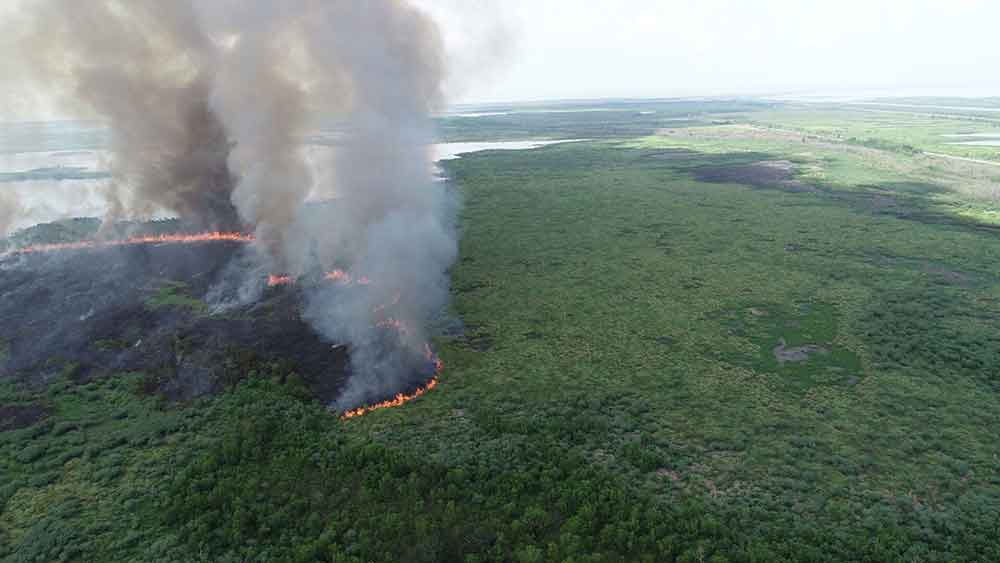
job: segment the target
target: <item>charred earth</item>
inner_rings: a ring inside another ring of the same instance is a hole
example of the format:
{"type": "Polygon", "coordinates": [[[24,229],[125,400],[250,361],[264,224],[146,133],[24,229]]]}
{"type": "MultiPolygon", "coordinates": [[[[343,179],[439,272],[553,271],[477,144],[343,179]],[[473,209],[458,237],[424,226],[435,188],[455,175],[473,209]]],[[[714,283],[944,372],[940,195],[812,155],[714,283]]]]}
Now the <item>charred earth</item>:
{"type": "MultiPolygon", "coordinates": [[[[185,401],[217,392],[253,373],[298,379],[314,398],[326,405],[333,404],[351,374],[349,345],[324,340],[300,316],[304,291],[312,284],[331,283],[323,278],[294,284],[268,285],[266,272],[253,270],[252,248],[240,240],[199,240],[191,243],[157,242],[51,250],[45,252],[9,253],[0,259],[0,318],[6,319],[0,328],[0,377],[40,387],[65,374],[77,383],[125,372],[143,374],[143,391],[169,401],[185,401]]],[[[397,352],[406,373],[392,393],[373,394],[352,408],[362,407],[420,391],[434,375],[435,363],[421,350],[397,352]]],[[[400,336],[391,325],[371,328],[389,351],[400,346],[400,336]]],[[[339,287],[335,291],[365,291],[365,287],[339,287]]]]}

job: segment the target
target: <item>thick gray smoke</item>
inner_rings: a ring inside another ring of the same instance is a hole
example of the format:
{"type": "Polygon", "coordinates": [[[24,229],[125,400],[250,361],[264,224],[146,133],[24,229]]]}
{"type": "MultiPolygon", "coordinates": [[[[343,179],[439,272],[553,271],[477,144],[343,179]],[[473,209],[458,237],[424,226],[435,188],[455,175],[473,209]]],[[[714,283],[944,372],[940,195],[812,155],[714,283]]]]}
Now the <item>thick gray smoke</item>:
{"type": "Polygon", "coordinates": [[[145,216],[163,207],[202,227],[233,228],[239,224],[230,197],[235,182],[226,162],[231,144],[216,112],[209,106],[218,60],[218,49],[199,24],[194,11],[186,2],[161,2],[153,0],[79,2],[71,0],[53,0],[27,3],[30,30],[22,52],[44,88],[56,88],[67,104],[82,105],[106,120],[111,132],[111,150],[115,154],[113,177],[108,194],[112,220],[123,215],[145,216]]]}
{"type": "Polygon", "coordinates": [[[431,113],[442,106],[443,55],[435,23],[404,0],[169,0],[37,0],[26,7],[29,32],[23,50],[44,87],[59,86],[66,99],[104,117],[110,129],[114,159],[108,203],[114,217],[145,216],[160,207],[207,228],[254,228],[264,254],[275,268],[296,275],[341,268],[372,281],[362,290],[323,285],[309,296],[304,314],[331,341],[350,343],[355,374],[337,407],[346,408],[397,389],[424,339],[422,325],[441,308],[447,297],[446,270],[457,253],[450,217],[453,207],[444,184],[433,182],[430,161],[431,113]],[[338,122],[333,186],[315,186],[303,154],[309,126],[320,119],[338,122]],[[387,314],[381,306],[397,299],[391,316],[408,322],[402,345],[386,346],[385,332],[372,328],[387,314]],[[336,193],[333,203],[307,203],[309,192],[336,193]]]}

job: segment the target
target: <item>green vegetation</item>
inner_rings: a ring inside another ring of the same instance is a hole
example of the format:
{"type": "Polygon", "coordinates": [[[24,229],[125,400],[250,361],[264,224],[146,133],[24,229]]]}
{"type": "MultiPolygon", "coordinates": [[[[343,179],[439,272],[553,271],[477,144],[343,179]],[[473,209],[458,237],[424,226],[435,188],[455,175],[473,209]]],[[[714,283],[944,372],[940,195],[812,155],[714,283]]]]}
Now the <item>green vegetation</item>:
{"type": "Polygon", "coordinates": [[[166,281],[155,294],[146,300],[146,306],[153,310],[170,307],[183,308],[190,310],[193,313],[206,313],[209,307],[202,301],[185,294],[188,285],[182,281],[166,281]]]}
{"type": "Polygon", "coordinates": [[[913,155],[921,151],[988,160],[1000,160],[1000,154],[996,147],[956,144],[973,138],[962,138],[957,135],[990,135],[1000,138],[1000,113],[993,113],[985,117],[975,117],[953,110],[927,110],[919,106],[885,107],[869,105],[841,106],[825,106],[803,105],[782,108],[776,111],[765,111],[747,115],[748,121],[759,126],[804,133],[818,139],[840,142],[844,141],[872,148],[913,155]]]}
{"type": "Polygon", "coordinates": [[[548,105],[536,107],[500,107],[491,109],[485,116],[465,117],[460,115],[442,116],[437,121],[439,138],[443,141],[476,141],[542,139],[589,139],[624,138],[648,135],[664,127],[681,128],[725,121],[727,115],[736,112],[751,112],[772,108],[774,104],[750,101],[693,102],[689,101],[635,102],[622,101],[617,103],[572,103],[548,105]]]}
{"type": "MultiPolygon", "coordinates": [[[[733,123],[661,129],[636,138],[556,145],[530,151],[479,153],[446,163],[463,196],[461,256],[452,271],[453,310],[466,331],[434,342],[446,365],[437,388],[404,406],[341,422],[307,396],[287,365],[239,365],[227,392],[188,405],[166,404],[142,392],[142,374],[114,374],[79,385],[66,376],[43,389],[0,385],[0,407],[41,417],[29,425],[0,433],[0,558],[11,561],[646,561],[909,561],[1000,561],[1000,374],[1000,245],[996,203],[959,186],[988,186],[991,178],[886,146],[858,146],[850,138],[877,138],[926,150],[906,124],[883,135],[814,133],[819,121],[794,109],[727,116],[733,123]],[[777,124],[794,120],[801,130],[791,132],[777,124]]],[[[193,307],[180,284],[168,284],[147,305],[193,307]]]]}

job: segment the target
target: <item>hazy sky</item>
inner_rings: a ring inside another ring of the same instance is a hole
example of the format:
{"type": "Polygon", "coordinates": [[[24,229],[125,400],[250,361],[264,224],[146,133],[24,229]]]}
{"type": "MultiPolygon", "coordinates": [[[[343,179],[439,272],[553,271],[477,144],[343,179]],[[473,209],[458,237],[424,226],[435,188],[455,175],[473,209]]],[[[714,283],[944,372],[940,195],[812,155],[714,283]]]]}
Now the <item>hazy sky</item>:
{"type": "Polygon", "coordinates": [[[960,91],[975,95],[1000,94],[1000,0],[480,0],[418,0],[440,18],[453,54],[461,61],[463,43],[476,52],[476,35],[489,26],[470,17],[455,16],[456,5],[463,4],[465,15],[478,13],[504,26],[509,49],[503,62],[487,57],[483,66],[497,67],[480,77],[463,67],[466,78],[460,80],[460,101],[629,96],[660,96],[817,90],[897,89],[936,92],[960,91]]]}
{"type": "MultiPolygon", "coordinates": [[[[441,25],[453,71],[448,89],[453,102],[466,102],[609,97],[642,97],[793,92],[797,93],[893,89],[902,93],[1000,95],[1000,0],[411,0],[432,13],[441,25]]],[[[55,117],[51,111],[37,110],[46,100],[17,90],[17,81],[0,81],[0,99],[6,100],[0,118],[55,117]]],[[[0,23],[19,4],[32,0],[0,0],[0,23]]],[[[10,58],[0,57],[0,75],[13,67],[10,58]]],[[[10,33],[0,33],[0,55],[4,54],[5,42],[13,41],[10,33]]]]}

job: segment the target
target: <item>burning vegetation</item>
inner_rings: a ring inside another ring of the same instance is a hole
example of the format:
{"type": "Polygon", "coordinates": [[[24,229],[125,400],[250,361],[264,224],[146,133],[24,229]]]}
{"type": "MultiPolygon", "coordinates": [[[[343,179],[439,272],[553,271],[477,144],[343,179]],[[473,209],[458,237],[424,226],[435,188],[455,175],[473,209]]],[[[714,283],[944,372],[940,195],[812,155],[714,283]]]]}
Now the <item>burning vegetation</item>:
{"type": "MultiPolygon", "coordinates": [[[[309,282],[296,283],[292,276],[271,274],[266,277],[266,288],[289,286],[287,291],[264,292],[256,299],[232,309],[212,302],[213,289],[225,284],[226,266],[253,252],[254,235],[236,232],[208,232],[204,233],[140,235],[126,238],[29,245],[8,251],[3,260],[5,275],[0,283],[0,314],[16,322],[0,330],[7,353],[0,366],[3,375],[42,383],[61,370],[68,370],[73,378],[84,380],[115,371],[149,372],[144,388],[169,400],[186,400],[217,390],[257,364],[282,365],[301,379],[317,398],[332,406],[353,374],[349,345],[329,345],[299,316],[303,290],[310,290],[309,282]]],[[[354,407],[341,410],[344,419],[386,407],[399,406],[435,387],[442,364],[426,342],[419,346],[407,344],[414,331],[409,324],[386,316],[370,326],[388,353],[400,353],[407,358],[399,378],[402,386],[388,398],[370,395],[354,407]]],[[[343,291],[356,291],[370,280],[334,269],[311,283],[332,285],[343,291]]],[[[392,300],[374,308],[373,313],[388,315],[403,297],[397,291],[392,300]]]]}
{"type": "Polygon", "coordinates": [[[234,242],[249,243],[255,240],[254,235],[237,232],[226,232],[215,231],[207,233],[143,235],[116,240],[87,240],[74,242],[31,245],[13,249],[8,252],[14,254],[28,254],[32,253],[128,246],[143,244],[190,244],[206,242],[234,242]]]}

